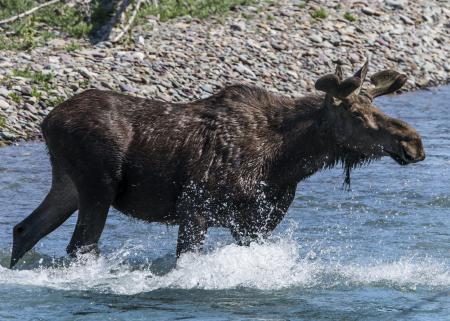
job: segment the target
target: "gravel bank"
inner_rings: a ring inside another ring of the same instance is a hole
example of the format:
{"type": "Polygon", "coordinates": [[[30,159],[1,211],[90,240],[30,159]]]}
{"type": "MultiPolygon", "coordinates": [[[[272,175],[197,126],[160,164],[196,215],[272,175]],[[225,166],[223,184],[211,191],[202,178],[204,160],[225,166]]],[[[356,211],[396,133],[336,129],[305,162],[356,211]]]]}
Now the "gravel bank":
{"type": "Polygon", "coordinates": [[[22,140],[39,139],[39,125],[47,113],[61,101],[87,88],[110,89],[136,95],[174,101],[185,101],[207,96],[226,84],[239,82],[252,83],[289,96],[298,96],[313,91],[314,82],[319,76],[334,70],[334,62],[341,60],[347,73],[355,69],[370,55],[372,72],[387,68],[399,69],[410,77],[405,90],[447,84],[450,78],[450,6],[448,1],[414,1],[396,0],[374,1],[308,1],[284,0],[241,8],[227,17],[217,17],[202,21],[184,18],[162,23],[155,17],[149,17],[146,24],[134,29],[129,42],[114,46],[107,42],[94,46],[82,42],[75,44],[59,39],[49,41],[46,46],[27,52],[0,51],[0,146],[22,140]],[[321,9],[328,17],[321,19],[311,17],[321,9]]]}

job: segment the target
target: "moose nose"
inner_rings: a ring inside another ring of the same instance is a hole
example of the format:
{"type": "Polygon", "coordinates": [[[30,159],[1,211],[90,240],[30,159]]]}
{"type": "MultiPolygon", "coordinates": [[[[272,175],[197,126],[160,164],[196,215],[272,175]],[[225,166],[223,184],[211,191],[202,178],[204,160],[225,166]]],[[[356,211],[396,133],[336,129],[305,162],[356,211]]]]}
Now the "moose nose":
{"type": "Polygon", "coordinates": [[[423,161],[426,157],[425,153],[423,149],[423,147],[420,151],[419,155],[417,159],[417,161],[423,161]]]}
{"type": "Polygon", "coordinates": [[[425,159],[425,152],[422,145],[421,140],[418,140],[412,144],[407,142],[401,142],[402,151],[404,159],[411,163],[422,161],[425,159]]]}

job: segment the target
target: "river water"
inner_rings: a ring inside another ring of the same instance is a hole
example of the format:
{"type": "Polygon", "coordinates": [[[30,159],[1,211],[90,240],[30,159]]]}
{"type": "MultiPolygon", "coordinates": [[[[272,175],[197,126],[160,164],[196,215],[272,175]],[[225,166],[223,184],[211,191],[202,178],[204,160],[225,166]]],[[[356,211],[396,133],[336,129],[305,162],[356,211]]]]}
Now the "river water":
{"type": "Polygon", "coordinates": [[[111,209],[101,241],[102,254],[98,259],[86,257],[78,261],[71,261],[65,257],[65,249],[74,228],[76,215],[39,243],[14,270],[8,270],[13,226],[30,213],[45,196],[50,184],[50,168],[44,144],[30,143],[0,149],[0,320],[227,320],[450,320],[450,86],[379,99],[376,104],[389,114],[407,120],[422,134],[427,157],[424,162],[404,167],[387,158],[353,172],[351,192],[342,189],[343,176],[340,168],[321,172],[299,184],[295,200],[282,224],[277,228],[274,237],[265,243],[242,247],[235,246],[227,230],[211,229],[208,234],[205,254],[186,255],[175,263],[176,228],[133,220],[111,209]]]}

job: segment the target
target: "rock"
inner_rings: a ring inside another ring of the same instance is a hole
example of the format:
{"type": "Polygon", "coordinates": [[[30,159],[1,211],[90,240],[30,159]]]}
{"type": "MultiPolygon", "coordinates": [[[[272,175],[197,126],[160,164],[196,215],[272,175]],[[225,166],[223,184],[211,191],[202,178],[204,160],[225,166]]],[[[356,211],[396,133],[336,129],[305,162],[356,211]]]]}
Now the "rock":
{"type": "Polygon", "coordinates": [[[54,38],[56,39],[52,39],[47,42],[48,46],[52,47],[61,48],[65,47],[67,44],[67,43],[64,39],[54,38]]]}
{"type": "Polygon", "coordinates": [[[252,70],[245,66],[239,63],[239,64],[235,66],[235,70],[239,72],[240,74],[245,75],[251,76],[252,78],[256,78],[256,76],[252,70]]]}
{"type": "Polygon", "coordinates": [[[209,93],[213,93],[214,91],[211,85],[205,84],[203,85],[201,85],[200,88],[204,91],[209,93]]]}
{"type": "Polygon", "coordinates": [[[385,4],[395,9],[404,9],[405,5],[406,5],[406,1],[404,0],[385,0],[385,4]]]}
{"type": "Polygon", "coordinates": [[[8,98],[10,94],[10,91],[4,87],[0,87],[0,96],[2,96],[6,98],[8,98]]]}
{"type": "Polygon", "coordinates": [[[104,52],[103,52],[99,49],[91,50],[85,49],[78,52],[82,55],[99,58],[104,58],[108,55],[104,52]]]}
{"type": "Polygon", "coordinates": [[[109,82],[105,81],[101,81],[100,84],[104,87],[109,89],[112,90],[114,89],[109,82]]]}
{"type": "Polygon", "coordinates": [[[123,83],[119,83],[119,88],[124,92],[136,93],[139,92],[139,89],[133,87],[123,83]]]}
{"type": "Polygon", "coordinates": [[[285,50],[287,47],[284,43],[276,42],[271,42],[271,46],[275,49],[281,51],[285,50]]]}
{"type": "Polygon", "coordinates": [[[32,96],[30,97],[28,97],[27,102],[31,104],[33,104],[37,103],[37,98],[32,96]]]}
{"type": "Polygon", "coordinates": [[[415,84],[420,88],[426,88],[428,85],[430,81],[430,80],[427,76],[423,76],[425,77],[422,77],[418,79],[416,79],[415,84]]]}
{"type": "Polygon", "coordinates": [[[317,34],[313,34],[308,37],[310,40],[316,43],[320,43],[324,40],[322,38],[319,34],[315,33],[317,34]]]}
{"type": "Polygon", "coordinates": [[[233,30],[240,31],[244,31],[246,29],[246,25],[244,21],[240,21],[233,23],[230,25],[230,29],[233,30]]]}
{"type": "Polygon", "coordinates": [[[414,25],[414,21],[407,16],[403,15],[399,15],[399,17],[405,24],[414,25]]]}
{"type": "Polygon", "coordinates": [[[23,85],[25,86],[21,86],[20,90],[23,94],[27,95],[31,95],[32,93],[32,87],[28,85],[23,85]]]}
{"type": "Polygon", "coordinates": [[[0,109],[5,110],[9,108],[9,103],[1,98],[0,99],[0,109]]]}
{"type": "Polygon", "coordinates": [[[361,59],[360,59],[358,55],[354,53],[350,53],[352,54],[349,54],[348,58],[351,63],[354,64],[359,63],[361,59]]]}
{"type": "Polygon", "coordinates": [[[34,114],[37,114],[37,110],[34,106],[29,103],[25,103],[24,106],[24,108],[34,114]]]}
{"type": "Polygon", "coordinates": [[[88,79],[91,79],[92,78],[92,74],[86,67],[82,67],[78,69],[78,72],[84,77],[88,79]]]}
{"type": "Polygon", "coordinates": [[[382,13],[378,11],[368,7],[364,7],[360,10],[365,14],[371,16],[380,16],[382,13]]]}
{"type": "Polygon", "coordinates": [[[135,52],[133,55],[135,59],[139,60],[143,60],[145,57],[145,53],[141,52],[135,52]]]}
{"type": "Polygon", "coordinates": [[[8,131],[4,130],[0,130],[0,138],[7,141],[15,141],[17,139],[17,135],[8,131]]]}

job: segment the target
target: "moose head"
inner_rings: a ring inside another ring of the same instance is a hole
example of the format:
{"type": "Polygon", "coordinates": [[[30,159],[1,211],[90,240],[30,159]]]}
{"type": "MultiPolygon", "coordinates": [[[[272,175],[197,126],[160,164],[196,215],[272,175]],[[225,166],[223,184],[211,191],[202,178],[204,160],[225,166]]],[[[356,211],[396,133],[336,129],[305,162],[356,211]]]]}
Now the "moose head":
{"type": "Polygon", "coordinates": [[[335,73],[326,75],[317,80],[315,84],[316,89],[325,92],[325,101],[327,117],[338,145],[346,150],[349,155],[357,155],[355,163],[364,160],[368,160],[385,156],[389,156],[402,166],[424,160],[425,154],[420,136],[415,129],[403,121],[390,117],[382,112],[372,104],[374,98],[397,91],[404,85],[407,79],[406,75],[390,70],[385,70],[375,73],[370,79],[373,86],[366,89],[362,87],[368,71],[368,62],[351,77],[343,79],[343,72],[339,64],[335,73]]]}

